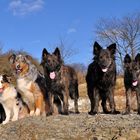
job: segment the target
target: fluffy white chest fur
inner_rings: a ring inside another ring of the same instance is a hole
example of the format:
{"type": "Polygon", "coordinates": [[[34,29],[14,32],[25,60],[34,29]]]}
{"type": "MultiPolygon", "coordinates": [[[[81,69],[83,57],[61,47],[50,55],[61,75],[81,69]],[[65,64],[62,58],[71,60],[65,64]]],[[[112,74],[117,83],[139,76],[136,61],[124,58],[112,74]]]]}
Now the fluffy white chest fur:
{"type": "Polygon", "coordinates": [[[5,89],[0,95],[0,102],[3,106],[6,114],[6,118],[4,122],[3,120],[3,124],[6,124],[8,121],[9,123],[10,117],[12,117],[12,121],[16,121],[18,118],[20,108],[19,101],[17,99],[17,92],[15,88],[13,88],[15,87],[11,85],[5,89]]]}
{"type": "Polygon", "coordinates": [[[13,99],[17,97],[17,92],[14,87],[15,86],[10,85],[12,86],[10,86],[3,91],[4,92],[0,94],[0,100],[1,104],[2,102],[6,102],[8,100],[13,99]]]}
{"type": "Polygon", "coordinates": [[[31,86],[33,83],[36,87],[36,90],[39,91],[40,91],[40,90],[37,84],[36,85],[33,81],[26,79],[28,78],[18,78],[17,81],[17,88],[18,90],[21,94],[23,101],[26,103],[30,110],[30,116],[34,115],[34,113],[37,115],[41,114],[40,113],[40,109],[36,108],[36,111],[35,108],[35,93],[31,90],[31,86]]]}
{"type": "Polygon", "coordinates": [[[34,102],[34,97],[32,93],[31,94],[30,89],[32,82],[33,81],[30,81],[24,78],[20,78],[18,79],[17,80],[17,88],[20,93],[21,93],[22,97],[25,102],[28,102],[28,98],[31,102],[34,102]]]}
{"type": "Polygon", "coordinates": [[[30,91],[30,86],[31,88],[32,81],[29,80],[25,78],[18,78],[17,81],[17,89],[21,95],[23,100],[27,105],[31,104],[35,104],[33,103],[35,102],[33,93],[30,91]]]}

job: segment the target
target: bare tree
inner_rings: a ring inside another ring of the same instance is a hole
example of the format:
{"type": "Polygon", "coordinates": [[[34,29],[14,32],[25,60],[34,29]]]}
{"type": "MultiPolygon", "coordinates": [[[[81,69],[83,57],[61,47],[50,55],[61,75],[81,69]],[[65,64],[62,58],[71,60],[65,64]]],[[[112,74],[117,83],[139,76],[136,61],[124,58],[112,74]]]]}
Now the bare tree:
{"type": "Polygon", "coordinates": [[[4,46],[2,42],[0,42],[0,55],[2,55],[2,51],[3,47],[4,46]]]}
{"type": "Polygon", "coordinates": [[[97,39],[106,43],[116,43],[117,45],[117,62],[119,66],[120,67],[118,68],[123,70],[123,59],[125,54],[128,53],[130,54],[133,59],[137,52],[140,51],[140,13],[134,13],[132,14],[131,14],[121,18],[103,19],[103,18],[101,19],[97,22],[96,31],[95,31],[97,35],[97,39]]]}
{"type": "Polygon", "coordinates": [[[74,50],[72,47],[73,44],[71,42],[70,44],[64,40],[61,39],[59,43],[56,45],[59,47],[61,54],[62,60],[65,62],[67,62],[71,57],[77,53],[77,50],[74,50]]]}

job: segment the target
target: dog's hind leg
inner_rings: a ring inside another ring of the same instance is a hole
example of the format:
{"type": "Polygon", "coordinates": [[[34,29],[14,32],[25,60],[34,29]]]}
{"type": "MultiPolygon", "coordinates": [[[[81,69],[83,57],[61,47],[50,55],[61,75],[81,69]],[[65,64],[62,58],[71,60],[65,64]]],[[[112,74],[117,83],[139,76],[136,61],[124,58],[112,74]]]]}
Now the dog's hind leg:
{"type": "Polygon", "coordinates": [[[77,115],[79,113],[78,106],[78,99],[79,97],[78,84],[76,80],[75,84],[73,84],[71,83],[69,87],[69,94],[72,100],[73,99],[74,100],[74,104],[75,112],[77,115]]]}
{"type": "Polygon", "coordinates": [[[75,97],[74,101],[75,113],[78,114],[79,113],[78,106],[78,99],[76,98],[75,97]]]}
{"type": "Polygon", "coordinates": [[[138,88],[136,91],[137,101],[138,113],[140,116],[140,92],[138,88]]]}

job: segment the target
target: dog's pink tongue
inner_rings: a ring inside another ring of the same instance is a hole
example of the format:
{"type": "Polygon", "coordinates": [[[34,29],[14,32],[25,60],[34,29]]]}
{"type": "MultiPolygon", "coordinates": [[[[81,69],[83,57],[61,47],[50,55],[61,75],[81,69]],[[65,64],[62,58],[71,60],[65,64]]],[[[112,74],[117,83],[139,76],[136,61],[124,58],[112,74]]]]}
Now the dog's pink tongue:
{"type": "Polygon", "coordinates": [[[104,72],[107,72],[108,68],[105,68],[101,70],[104,72]]]}
{"type": "Polygon", "coordinates": [[[134,86],[137,86],[138,82],[139,81],[135,81],[131,84],[134,86]]]}
{"type": "Polygon", "coordinates": [[[0,88],[0,93],[4,92],[3,91],[3,88],[0,88]]]}
{"type": "Polygon", "coordinates": [[[55,72],[51,72],[50,75],[50,77],[52,80],[55,79],[55,75],[56,77],[55,72]]]}

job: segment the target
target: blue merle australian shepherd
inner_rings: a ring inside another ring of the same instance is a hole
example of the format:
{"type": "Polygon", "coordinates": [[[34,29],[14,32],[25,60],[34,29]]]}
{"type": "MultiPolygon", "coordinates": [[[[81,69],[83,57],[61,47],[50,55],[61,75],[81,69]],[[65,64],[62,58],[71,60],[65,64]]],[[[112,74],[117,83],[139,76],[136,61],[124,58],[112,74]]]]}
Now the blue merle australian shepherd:
{"type": "Polygon", "coordinates": [[[18,55],[12,54],[9,58],[10,64],[17,81],[17,89],[21,95],[22,98],[28,107],[30,115],[39,115],[43,113],[48,113],[49,111],[49,102],[47,93],[46,82],[44,77],[37,69],[35,65],[31,63],[31,57],[27,55],[19,54],[18,55]]]}

